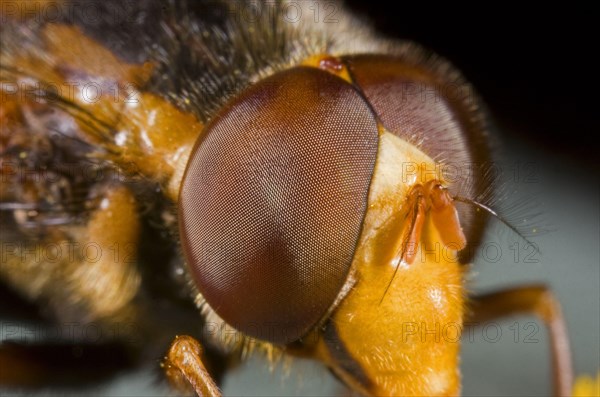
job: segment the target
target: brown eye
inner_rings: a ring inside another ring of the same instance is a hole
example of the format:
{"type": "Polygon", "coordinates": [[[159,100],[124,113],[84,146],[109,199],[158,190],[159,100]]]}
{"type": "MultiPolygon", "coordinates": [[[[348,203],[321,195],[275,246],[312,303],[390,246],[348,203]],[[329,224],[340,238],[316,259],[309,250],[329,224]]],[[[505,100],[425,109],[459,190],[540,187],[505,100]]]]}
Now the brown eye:
{"type": "MultiPolygon", "coordinates": [[[[435,160],[441,164],[441,171],[451,184],[450,193],[478,198],[490,186],[484,174],[490,160],[488,156],[489,151],[481,109],[477,108],[478,100],[471,86],[466,83],[459,74],[440,60],[425,61],[422,57],[410,56],[359,55],[345,57],[344,60],[355,83],[363,92],[387,130],[405,140],[413,143],[435,160]]],[[[484,224],[474,219],[473,208],[458,207],[467,242],[476,243],[480,239],[484,224]]],[[[463,251],[462,260],[469,261],[469,250],[463,251]]]]}
{"type": "Polygon", "coordinates": [[[286,343],[299,339],[322,318],[334,301],[346,279],[360,233],[378,147],[378,132],[375,118],[364,100],[351,85],[339,78],[317,69],[300,67],[279,73],[254,85],[218,114],[197,143],[189,161],[180,194],[179,211],[181,236],[185,255],[198,288],[212,308],[228,323],[248,335],[275,343],[286,343]]]}

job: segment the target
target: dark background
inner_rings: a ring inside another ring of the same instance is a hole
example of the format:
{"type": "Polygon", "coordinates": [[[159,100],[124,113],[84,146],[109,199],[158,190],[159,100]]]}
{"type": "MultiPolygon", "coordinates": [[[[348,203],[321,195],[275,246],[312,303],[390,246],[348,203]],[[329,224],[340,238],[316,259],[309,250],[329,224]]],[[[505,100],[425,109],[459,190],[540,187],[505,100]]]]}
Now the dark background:
{"type": "Polygon", "coordinates": [[[356,13],[372,21],[378,31],[388,36],[416,41],[448,59],[472,82],[490,108],[493,118],[508,139],[528,140],[531,144],[548,149],[553,155],[590,165],[595,173],[599,170],[598,149],[593,137],[600,132],[600,125],[597,108],[598,66],[592,58],[598,44],[593,45],[594,14],[590,6],[574,5],[552,8],[545,5],[535,9],[521,5],[489,4],[472,7],[451,2],[441,4],[405,2],[395,3],[393,8],[383,2],[359,0],[347,0],[347,5],[356,13]]]}

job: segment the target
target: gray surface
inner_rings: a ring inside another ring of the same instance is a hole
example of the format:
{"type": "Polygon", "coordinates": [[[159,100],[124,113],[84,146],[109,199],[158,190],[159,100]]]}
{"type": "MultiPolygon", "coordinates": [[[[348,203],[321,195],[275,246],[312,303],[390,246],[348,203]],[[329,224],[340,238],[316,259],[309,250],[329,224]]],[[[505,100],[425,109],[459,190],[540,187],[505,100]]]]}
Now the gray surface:
{"type": "MultiPolygon", "coordinates": [[[[533,182],[515,181],[516,197],[538,193],[537,198],[543,202],[543,222],[551,225],[553,231],[535,239],[541,250],[538,263],[515,262],[509,247],[516,239],[514,235],[494,226],[488,236],[488,242],[496,243],[504,252],[497,263],[478,258],[471,274],[470,290],[478,292],[529,282],[543,282],[551,286],[562,304],[570,332],[576,373],[595,373],[600,367],[600,339],[599,191],[596,177],[572,161],[560,160],[550,154],[520,143],[506,148],[511,157],[504,166],[532,161],[538,171],[533,182]]],[[[518,317],[500,322],[484,336],[482,329],[474,332],[473,342],[464,341],[462,359],[464,396],[499,395],[550,395],[548,336],[542,326],[531,317],[518,317]],[[515,342],[514,322],[520,326],[520,332],[515,342]],[[503,333],[499,338],[494,335],[498,329],[503,333]]],[[[262,358],[254,358],[227,376],[224,385],[224,395],[333,395],[341,390],[326,370],[319,365],[301,360],[294,362],[289,374],[279,365],[272,374],[262,358]]],[[[96,395],[130,396],[143,395],[165,395],[168,390],[157,382],[152,367],[139,372],[121,377],[90,393],[96,395]]],[[[61,391],[45,391],[41,395],[62,395],[61,391]]],[[[0,395],[8,395],[7,391],[0,391],[0,395]]]]}
{"type": "MultiPolygon", "coordinates": [[[[550,286],[561,303],[571,337],[575,374],[596,374],[600,366],[600,269],[599,246],[599,190],[596,176],[577,164],[518,142],[507,147],[511,159],[509,163],[522,162],[532,162],[538,171],[536,180],[531,183],[515,183],[519,195],[535,195],[541,202],[542,219],[553,231],[532,240],[540,246],[539,263],[514,262],[511,251],[497,263],[481,260],[476,263],[472,287],[473,291],[488,291],[499,287],[534,282],[543,282],[550,286]]],[[[521,316],[497,323],[502,334],[497,343],[489,342],[495,338],[492,330],[487,342],[479,333],[475,343],[463,343],[464,395],[550,395],[548,333],[534,318],[521,316]],[[515,342],[515,322],[519,325],[521,331],[515,342]]],[[[489,239],[500,242],[503,247],[508,245],[492,233],[489,239]]]]}

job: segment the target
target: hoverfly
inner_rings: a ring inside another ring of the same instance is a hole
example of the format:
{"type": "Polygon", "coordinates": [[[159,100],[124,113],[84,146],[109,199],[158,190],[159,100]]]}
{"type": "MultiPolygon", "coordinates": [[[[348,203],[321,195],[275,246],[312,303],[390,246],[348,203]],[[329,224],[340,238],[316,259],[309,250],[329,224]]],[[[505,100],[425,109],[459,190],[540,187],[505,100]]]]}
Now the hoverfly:
{"type": "MultiPolygon", "coordinates": [[[[362,395],[459,395],[459,336],[466,324],[518,312],[537,313],[549,327],[556,394],[567,395],[572,387],[568,340],[559,305],[546,287],[520,287],[468,299],[464,276],[490,215],[505,222],[488,204],[491,188],[488,126],[476,92],[449,63],[414,44],[381,39],[333,2],[106,2],[64,1],[3,2],[0,121],[2,128],[2,281],[64,324],[79,320],[94,324],[93,331],[122,347],[118,362],[137,362],[163,353],[162,369],[176,389],[211,396],[221,395],[217,385],[223,371],[254,351],[274,359],[286,355],[320,360],[350,389],[362,395]]],[[[8,385],[45,384],[85,368],[63,344],[49,354],[39,345],[8,345],[0,347],[1,380],[8,385]]],[[[94,343],[78,349],[89,365],[100,362],[94,343]]]]}

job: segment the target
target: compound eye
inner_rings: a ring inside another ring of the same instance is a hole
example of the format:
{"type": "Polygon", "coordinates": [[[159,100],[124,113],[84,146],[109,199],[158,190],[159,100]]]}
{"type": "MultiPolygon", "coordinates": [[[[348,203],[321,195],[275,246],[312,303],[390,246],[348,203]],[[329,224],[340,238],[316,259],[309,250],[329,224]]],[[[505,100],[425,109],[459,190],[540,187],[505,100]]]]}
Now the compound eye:
{"type": "MultiPolygon", "coordinates": [[[[471,86],[466,83],[459,74],[442,60],[426,60],[425,56],[358,55],[345,57],[344,60],[354,81],[361,89],[387,130],[405,140],[413,143],[437,162],[442,164],[441,171],[450,183],[450,191],[452,195],[476,197],[489,189],[489,181],[485,180],[485,167],[490,163],[485,127],[477,99],[471,86]]],[[[459,206],[458,210],[467,239],[470,243],[480,241],[484,226],[483,219],[476,219],[473,209],[459,206]]],[[[464,251],[461,261],[469,261],[468,253],[475,251],[470,249],[464,251]]]]}
{"type": "Polygon", "coordinates": [[[368,192],[378,149],[378,132],[375,117],[361,95],[349,84],[340,78],[314,68],[297,67],[274,75],[256,84],[239,96],[215,117],[193,150],[181,187],[179,203],[180,234],[185,256],[197,286],[208,303],[227,323],[250,336],[275,343],[288,343],[299,339],[322,319],[339,293],[347,277],[367,207],[368,192]]]}

